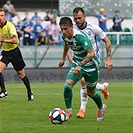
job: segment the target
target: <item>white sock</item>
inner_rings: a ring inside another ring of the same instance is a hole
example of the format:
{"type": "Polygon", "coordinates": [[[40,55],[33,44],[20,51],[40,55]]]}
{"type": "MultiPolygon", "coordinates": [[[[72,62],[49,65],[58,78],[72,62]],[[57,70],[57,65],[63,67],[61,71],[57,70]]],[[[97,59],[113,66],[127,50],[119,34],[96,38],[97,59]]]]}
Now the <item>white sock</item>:
{"type": "Polygon", "coordinates": [[[88,100],[87,92],[87,88],[82,86],[80,90],[80,98],[81,104],[80,109],[81,109],[85,112],[88,100]]]}
{"type": "Polygon", "coordinates": [[[97,83],[96,88],[96,90],[100,90],[103,91],[104,89],[104,85],[103,84],[97,83]]]}

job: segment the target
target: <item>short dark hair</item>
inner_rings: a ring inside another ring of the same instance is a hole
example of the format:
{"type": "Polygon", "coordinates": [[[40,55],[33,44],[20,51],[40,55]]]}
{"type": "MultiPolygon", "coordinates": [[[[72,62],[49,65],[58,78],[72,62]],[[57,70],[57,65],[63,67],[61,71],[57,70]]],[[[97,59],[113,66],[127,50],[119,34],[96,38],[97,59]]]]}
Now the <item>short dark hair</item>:
{"type": "Polygon", "coordinates": [[[73,27],[73,23],[71,19],[72,18],[67,17],[62,17],[60,20],[59,25],[67,25],[71,27],[72,25],[73,27]]]}
{"type": "Polygon", "coordinates": [[[117,13],[117,12],[120,13],[120,12],[121,11],[117,10],[114,12],[117,13]]]}
{"type": "Polygon", "coordinates": [[[85,16],[85,13],[84,9],[80,7],[76,7],[75,9],[74,7],[73,14],[76,13],[77,14],[80,10],[85,16]]]}

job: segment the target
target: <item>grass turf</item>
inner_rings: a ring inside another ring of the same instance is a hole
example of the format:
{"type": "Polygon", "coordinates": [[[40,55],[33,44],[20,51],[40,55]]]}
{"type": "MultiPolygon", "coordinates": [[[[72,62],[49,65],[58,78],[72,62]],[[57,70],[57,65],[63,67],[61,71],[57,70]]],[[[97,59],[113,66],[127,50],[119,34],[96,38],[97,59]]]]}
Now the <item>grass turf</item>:
{"type": "Polygon", "coordinates": [[[109,89],[110,95],[108,99],[109,100],[105,100],[102,95],[103,102],[108,106],[107,111],[105,115],[105,119],[103,121],[99,122],[96,121],[97,113],[97,108],[94,102],[89,97],[89,99],[84,119],[76,118],[76,115],[79,109],[80,103],[79,94],[80,86],[79,82],[73,89],[73,115],[68,121],[63,123],[64,124],[55,125],[50,122],[48,117],[49,113],[53,108],[57,107],[61,108],[65,110],[65,106],[63,98],[63,87],[64,83],[33,83],[31,84],[34,95],[34,101],[28,102],[27,97],[25,86],[21,83],[14,83],[16,84],[7,83],[6,86],[8,93],[8,98],[0,99],[0,133],[63,133],[120,133],[132,133],[133,129],[133,101],[132,82],[110,82],[109,89]]]}

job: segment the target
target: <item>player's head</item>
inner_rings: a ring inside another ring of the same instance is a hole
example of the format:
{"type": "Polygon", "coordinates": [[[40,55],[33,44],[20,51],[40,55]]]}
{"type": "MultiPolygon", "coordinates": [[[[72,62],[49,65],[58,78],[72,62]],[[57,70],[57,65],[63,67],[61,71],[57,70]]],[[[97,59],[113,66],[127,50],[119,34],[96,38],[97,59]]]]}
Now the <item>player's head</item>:
{"type": "Polygon", "coordinates": [[[0,25],[3,25],[5,23],[6,19],[6,17],[4,9],[0,8],[0,25]]]}
{"type": "Polygon", "coordinates": [[[73,23],[71,19],[72,18],[67,17],[63,17],[60,19],[59,26],[60,24],[60,28],[64,37],[69,38],[71,38],[73,34],[73,23]]]}
{"type": "Polygon", "coordinates": [[[73,11],[74,22],[75,22],[79,29],[80,28],[84,28],[86,25],[86,19],[85,10],[84,12],[83,8],[79,7],[76,7],[73,11]]]}

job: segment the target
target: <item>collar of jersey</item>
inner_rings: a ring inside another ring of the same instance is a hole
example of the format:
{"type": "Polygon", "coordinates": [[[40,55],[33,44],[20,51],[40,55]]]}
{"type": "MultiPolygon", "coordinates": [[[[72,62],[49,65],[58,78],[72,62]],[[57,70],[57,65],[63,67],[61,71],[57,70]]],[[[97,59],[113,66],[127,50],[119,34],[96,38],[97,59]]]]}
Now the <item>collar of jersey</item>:
{"type": "Polygon", "coordinates": [[[6,25],[7,21],[6,20],[4,24],[1,28],[1,29],[6,25]]]}
{"type": "Polygon", "coordinates": [[[81,30],[85,29],[87,26],[87,21],[86,24],[84,28],[78,28],[81,30]]]}

